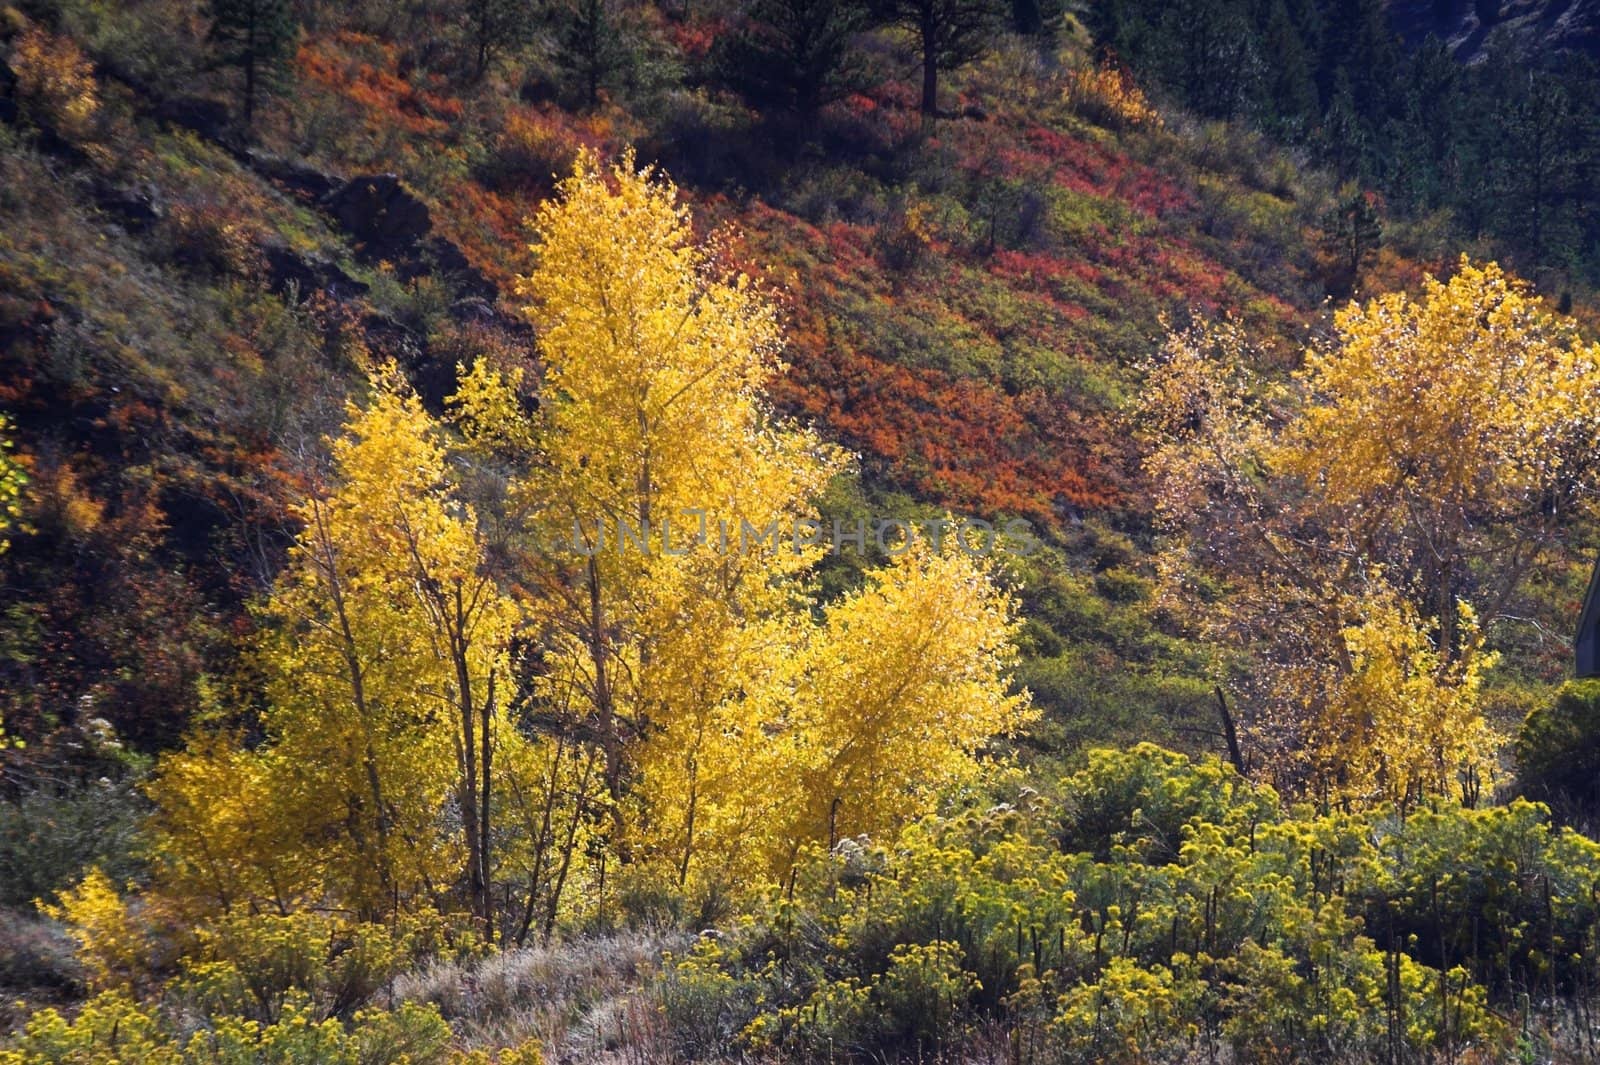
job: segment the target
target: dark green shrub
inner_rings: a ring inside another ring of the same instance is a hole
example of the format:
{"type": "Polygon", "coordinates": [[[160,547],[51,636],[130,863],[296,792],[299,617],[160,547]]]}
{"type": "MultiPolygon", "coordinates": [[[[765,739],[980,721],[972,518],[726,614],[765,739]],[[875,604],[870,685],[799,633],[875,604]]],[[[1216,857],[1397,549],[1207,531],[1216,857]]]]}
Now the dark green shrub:
{"type": "Polygon", "coordinates": [[[123,882],[141,870],[137,844],[138,824],[146,805],[133,783],[102,778],[67,787],[40,784],[0,803],[0,906],[27,907],[37,898],[47,898],[79,879],[86,868],[98,864],[114,881],[123,882]]]}
{"type": "Polygon", "coordinates": [[[1600,681],[1577,681],[1562,687],[1553,704],[1530,713],[1519,730],[1515,745],[1519,788],[1528,797],[1549,803],[1560,816],[1580,824],[1593,825],[1600,816],[1600,681]]]}

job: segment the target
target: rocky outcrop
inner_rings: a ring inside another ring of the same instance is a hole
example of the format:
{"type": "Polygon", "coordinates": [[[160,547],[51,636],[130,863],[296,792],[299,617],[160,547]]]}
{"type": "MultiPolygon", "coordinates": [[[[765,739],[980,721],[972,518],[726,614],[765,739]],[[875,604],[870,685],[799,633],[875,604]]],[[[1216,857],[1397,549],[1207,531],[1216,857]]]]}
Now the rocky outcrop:
{"type": "MultiPolygon", "coordinates": [[[[231,132],[232,118],[226,105],[217,100],[202,96],[180,95],[157,100],[153,110],[154,117],[173,126],[190,130],[203,138],[233,148],[233,139],[231,132]]],[[[137,90],[139,86],[135,83],[131,86],[137,90]]]]}
{"type": "Polygon", "coordinates": [[[336,264],[323,258],[300,254],[286,244],[278,241],[268,241],[260,249],[267,268],[272,291],[280,294],[292,289],[303,296],[313,292],[321,292],[336,300],[343,300],[366,294],[368,286],[352,277],[336,264]]]}
{"type": "Polygon", "coordinates": [[[1431,36],[1443,42],[1458,59],[1468,63],[1480,60],[1495,48],[1537,53],[1579,52],[1600,58],[1600,0],[1389,0],[1388,9],[1392,24],[1410,46],[1418,45],[1431,36]]]}
{"type": "Polygon", "coordinates": [[[18,109],[15,96],[17,78],[4,58],[0,55],[0,122],[11,123],[15,122],[18,114],[18,109]]]}
{"type": "Polygon", "coordinates": [[[92,187],[94,202],[99,209],[117,221],[125,231],[136,232],[145,230],[165,216],[166,212],[160,189],[150,182],[138,182],[127,184],[103,181],[96,181],[92,187]]]}
{"type": "Polygon", "coordinates": [[[331,195],[344,184],[340,179],[303,162],[285,158],[254,148],[248,148],[243,154],[243,161],[253,170],[303,202],[314,204],[331,195]]]}
{"type": "Polygon", "coordinates": [[[361,243],[366,255],[387,258],[410,253],[430,231],[432,223],[428,207],[408,191],[395,174],[355,176],[322,198],[322,204],[344,230],[361,243]]]}

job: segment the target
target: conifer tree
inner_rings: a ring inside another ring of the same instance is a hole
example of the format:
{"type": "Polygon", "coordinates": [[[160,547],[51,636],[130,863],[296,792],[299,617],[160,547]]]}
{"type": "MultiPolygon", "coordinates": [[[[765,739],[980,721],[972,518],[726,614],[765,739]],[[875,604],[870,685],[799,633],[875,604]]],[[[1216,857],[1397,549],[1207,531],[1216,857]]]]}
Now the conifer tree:
{"type": "Polygon", "coordinates": [[[990,44],[1003,23],[1005,11],[996,0],[894,0],[892,9],[897,21],[915,36],[921,56],[921,86],[920,109],[925,116],[937,115],[940,75],[960,67],[973,60],[990,44]]]}
{"type": "Polygon", "coordinates": [[[216,61],[221,65],[237,68],[242,74],[241,96],[246,129],[252,127],[260,93],[271,88],[292,52],[297,33],[291,0],[208,0],[212,22],[209,38],[216,51],[216,61]]]}
{"type": "Polygon", "coordinates": [[[790,109],[808,130],[820,109],[859,86],[863,75],[855,39],[868,22],[868,10],[860,0],[757,0],[749,6],[744,30],[732,38],[722,59],[729,75],[754,99],[790,109]]]}

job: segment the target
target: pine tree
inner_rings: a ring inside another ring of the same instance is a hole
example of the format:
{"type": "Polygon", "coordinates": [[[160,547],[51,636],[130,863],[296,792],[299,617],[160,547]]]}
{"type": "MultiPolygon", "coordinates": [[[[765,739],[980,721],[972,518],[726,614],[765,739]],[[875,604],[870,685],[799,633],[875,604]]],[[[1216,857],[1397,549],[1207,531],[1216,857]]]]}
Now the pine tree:
{"type": "Polygon", "coordinates": [[[531,38],[536,11],[532,0],[471,0],[464,7],[467,23],[468,37],[473,55],[473,78],[477,80],[483,77],[496,56],[502,52],[525,42],[531,38]]]}
{"type": "Polygon", "coordinates": [[[1358,290],[1363,273],[1376,257],[1382,238],[1382,229],[1374,195],[1351,183],[1340,189],[1338,203],[1325,214],[1322,220],[1323,235],[1321,248],[1329,267],[1328,292],[1338,298],[1348,298],[1358,290]]]}
{"type": "Polygon", "coordinates": [[[1161,64],[1166,82],[1177,87],[1194,108],[1209,116],[1227,119],[1236,114],[1246,99],[1257,66],[1252,28],[1242,5],[1232,0],[1177,0],[1160,21],[1158,29],[1163,43],[1161,64]]]}
{"type": "Polygon", "coordinates": [[[916,35],[921,54],[922,77],[920,108],[925,116],[937,115],[939,75],[962,66],[977,57],[999,31],[1006,13],[996,0],[896,0],[893,9],[899,23],[916,35]]]}
{"type": "Polygon", "coordinates": [[[755,102],[777,104],[792,111],[809,131],[820,109],[861,85],[863,74],[855,39],[867,23],[867,8],[858,0],[757,0],[749,6],[745,28],[732,38],[722,58],[727,73],[755,102]]]}
{"type": "Polygon", "coordinates": [[[1261,34],[1260,55],[1267,69],[1261,83],[1261,107],[1269,127],[1286,140],[1301,140],[1315,123],[1319,110],[1312,55],[1301,28],[1297,26],[1284,0],[1271,0],[1261,34]]]}
{"type": "Polygon", "coordinates": [[[1505,89],[1494,123],[1500,150],[1494,171],[1501,214],[1496,227],[1536,263],[1563,260],[1576,246],[1576,234],[1570,204],[1587,168],[1581,154],[1586,142],[1578,128],[1581,120],[1565,87],[1556,76],[1534,70],[1512,69],[1505,71],[1505,89]]]}
{"type": "Polygon", "coordinates": [[[577,85],[583,107],[592,108],[598,104],[601,90],[610,86],[637,58],[637,51],[617,0],[568,0],[555,14],[559,21],[556,34],[560,46],[557,56],[560,65],[577,85]]]}
{"type": "Polygon", "coordinates": [[[209,10],[212,20],[209,38],[217,53],[217,63],[241,70],[243,78],[241,90],[245,127],[252,128],[259,95],[276,81],[292,51],[298,32],[290,0],[210,0],[209,10]]]}

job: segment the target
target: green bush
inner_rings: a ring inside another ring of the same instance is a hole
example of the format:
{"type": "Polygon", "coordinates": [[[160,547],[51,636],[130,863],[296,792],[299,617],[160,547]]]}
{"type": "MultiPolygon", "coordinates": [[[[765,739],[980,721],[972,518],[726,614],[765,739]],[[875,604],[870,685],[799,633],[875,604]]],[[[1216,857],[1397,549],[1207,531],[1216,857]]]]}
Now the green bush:
{"type": "Polygon", "coordinates": [[[136,877],[142,870],[137,837],[139,822],[147,806],[133,781],[102,778],[63,788],[47,785],[31,788],[12,798],[0,801],[0,867],[6,871],[0,878],[0,906],[30,907],[34,899],[53,897],[56,892],[77,881],[88,867],[98,865],[118,883],[136,877]]]}
{"type": "Polygon", "coordinates": [[[98,1065],[430,1065],[452,1061],[450,1029],[432,1008],[406,1003],[394,1011],[362,1011],[348,1027],[335,1020],[318,1020],[300,1007],[291,1007],[271,1025],[234,1017],[219,1017],[191,1035],[180,1024],[118,992],[107,992],[86,1003],[71,1021],[51,1008],[34,1013],[12,1049],[0,1051],[0,1065],[63,1065],[80,1062],[98,1065]]]}
{"type": "Polygon", "coordinates": [[[1445,804],[1408,813],[1286,810],[1271,790],[1253,785],[1216,760],[1197,761],[1146,744],[1129,751],[1099,750],[1048,799],[1024,788],[1007,801],[927,819],[889,846],[854,840],[807,858],[760,922],[666,964],[653,992],[673,1025],[697,1033],[685,1053],[727,1054],[730,1038],[751,1051],[815,1060],[889,1060],[977,1051],[976,1033],[1000,1024],[1038,1060],[1136,1062],[1159,1060],[1501,1060],[1512,1051],[1509,1015],[1521,1013],[1530,1038],[1553,1044],[1570,1011],[1591,1009],[1600,978],[1600,844],[1550,823],[1546,809],[1526,801],[1477,811],[1445,804]]]}
{"type": "Polygon", "coordinates": [[[417,936],[413,930],[369,923],[348,923],[320,913],[300,912],[285,915],[235,913],[199,930],[197,949],[183,962],[183,974],[173,983],[172,990],[208,1014],[240,1017],[270,1025],[277,1023],[287,1010],[298,1009],[320,1019],[349,1015],[413,962],[417,936]]]}
{"type": "Polygon", "coordinates": [[[1554,703],[1529,714],[1520,729],[1514,746],[1520,787],[1526,796],[1548,803],[1565,816],[1591,826],[1600,820],[1600,681],[1582,681],[1569,683],[1560,690],[1554,703]]]}

